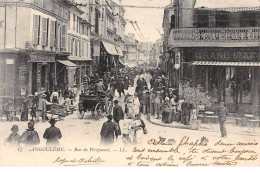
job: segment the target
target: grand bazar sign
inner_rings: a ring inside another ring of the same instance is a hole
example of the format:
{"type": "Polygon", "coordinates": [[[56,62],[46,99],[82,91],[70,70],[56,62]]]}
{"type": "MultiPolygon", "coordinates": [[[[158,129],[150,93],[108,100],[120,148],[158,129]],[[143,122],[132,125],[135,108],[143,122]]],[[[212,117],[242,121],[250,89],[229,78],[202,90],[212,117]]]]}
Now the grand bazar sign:
{"type": "Polygon", "coordinates": [[[211,50],[197,50],[193,52],[194,58],[197,61],[221,61],[238,62],[236,61],[250,62],[257,61],[257,56],[258,52],[250,50],[211,50]]]}

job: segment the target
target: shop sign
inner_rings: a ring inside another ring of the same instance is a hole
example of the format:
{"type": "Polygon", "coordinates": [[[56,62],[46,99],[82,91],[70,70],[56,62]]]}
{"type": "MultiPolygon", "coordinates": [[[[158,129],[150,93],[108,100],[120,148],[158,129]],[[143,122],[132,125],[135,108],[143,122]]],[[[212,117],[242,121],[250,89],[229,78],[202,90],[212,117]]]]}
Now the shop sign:
{"type": "Polygon", "coordinates": [[[24,81],[26,80],[27,76],[27,66],[24,64],[22,64],[19,68],[19,80],[24,81]]]}
{"type": "Polygon", "coordinates": [[[207,51],[203,50],[199,51],[195,51],[194,54],[195,61],[222,61],[235,62],[239,62],[243,61],[246,62],[250,62],[257,61],[257,52],[251,51],[238,51],[234,49],[235,50],[227,50],[229,51],[221,50],[207,51]]]}
{"type": "Polygon", "coordinates": [[[55,56],[46,56],[34,55],[30,55],[30,61],[33,62],[55,62],[55,56]]]}
{"type": "Polygon", "coordinates": [[[13,65],[14,63],[14,59],[6,59],[6,64],[9,65],[13,65]]]}

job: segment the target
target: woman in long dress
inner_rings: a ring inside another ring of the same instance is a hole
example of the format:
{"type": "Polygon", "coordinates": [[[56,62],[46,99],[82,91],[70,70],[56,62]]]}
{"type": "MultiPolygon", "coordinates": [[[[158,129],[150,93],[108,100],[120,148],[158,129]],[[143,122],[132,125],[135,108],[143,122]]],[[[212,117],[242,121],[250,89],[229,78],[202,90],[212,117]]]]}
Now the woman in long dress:
{"type": "Polygon", "coordinates": [[[27,97],[25,97],[22,102],[21,105],[21,121],[28,121],[28,117],[29,107],[29,101],[27,97]]]}

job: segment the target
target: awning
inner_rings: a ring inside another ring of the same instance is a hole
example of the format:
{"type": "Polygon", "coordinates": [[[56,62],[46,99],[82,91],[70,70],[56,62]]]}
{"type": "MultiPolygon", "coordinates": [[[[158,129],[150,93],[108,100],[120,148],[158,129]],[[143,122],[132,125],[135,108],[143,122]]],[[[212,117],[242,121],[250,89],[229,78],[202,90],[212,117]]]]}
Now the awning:
{"type": "Polygon", "coordinates": [[[102,41],[103,44],[107,52],[112,55],[118,55],[118,53],[114,45],[113,44],[102,41]]]}
{"type": "Polygon", "coordinates": [[[93,60],[89,57],[68,57],[69,60],[74,61],[91,61],[93,60]]]}
{"type": "Polygon", "coordinates": [[[233,66],[248,67],[260,67],[260,62],[221,62],[205,61],[195,61],[191,64],[193,65],[202,66],[233,66]]]}
{"type": "Polygon", "coordinates": [[[122,52],[121,48],[116,46],[116,49],[118,53],[118,55],[122,57],[123,56],[123,52],[122,52]]]}
{"type": "Polygon", "coordinates": [[[58,62],[66,66],[71,67],[77,67],[77,65],[68,60],[59,60],[56,62],[58,62]]]}

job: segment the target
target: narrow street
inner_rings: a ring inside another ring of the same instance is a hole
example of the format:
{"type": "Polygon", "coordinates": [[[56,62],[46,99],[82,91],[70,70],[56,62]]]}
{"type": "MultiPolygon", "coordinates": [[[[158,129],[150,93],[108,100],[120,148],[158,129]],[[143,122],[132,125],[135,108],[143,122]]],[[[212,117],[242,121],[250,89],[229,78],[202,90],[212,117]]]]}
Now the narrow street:
{"type": "MultiPolygon", "coordinates": [[[[219,138],[221,140],[230,141],[238,141],[242,139],[244,141],[249,141],[253,139],[260,139],[258,128],[256,129],[256,133],[247,133],[243,132],[243,127],[239,127],[239,131],[234,131],[234,126],[227,126],[228,134],[228,138],[220,138],[220,133],[218,124],[213,124],[214,130],[206,128],[202,128],[198,130],[194,130],[178,128],[174,128],[157,125],[151,123],[146,120],[146,116],[142,115],[142,119],[144,120],[147,127],[148,133],[147,135],[144,135],[143,141],[145,142],[151,139],[155,139],[159,140],[160,136],[164,138],[172,138],[176,140],[176,141],[180,139],[184,136],[188,136],[192,139],[201,139],[204,135],[210,140],[211,138],[215,140],[219,138]],[[229,129],[232,129],[232,133],[229,133],[229,129]]],[[[91,115],[89,111],[83,119],[78,119],[77,111],[67,117],[62,121],[58,121],[56,125],[61,131],[63,136],[60,142],[61,146],[66,146],[67,143],[69,147],[74,145],[71,144],[73,143],[77,146],[98,146],[100,139],[100,133],[102,125],[108,119],[104,118],[99,120],[95,120],[91,115]]],[[[9,136],[11,127],[15,124],[19,126],[19,133],[20,135],[26,130],[27,126],[27,122],[10,122],[0,121],[0,148],[4,147],[3,146],[3,141],[9,136]]],[[[41,121],[34,126],[39,135],[41,140],[40,146],[45,146],[45,141],[42,137],[44,132],[50,125],[48,122],[42,123],[41,121]]],[[[124,109],[124,98],[122,95],[121,99],[116,92],[116,99],[118,99],[123,109],[124,109]]],[[[113,146],[123,146],[121,135],[113,146]]],[[[132,94],[134,93],[134,89],[136,85],[135,81],[135,86],[130,88],[129,88],[128,92],[132,94]]],[[[154,122],[157,122],[152,118],[150,119],[154,122]]],[[[244,130],[248,128],[249,127],[244,127],[244,130]]],[[[206,124],[201,125],[206,127],[206,124]]]]}

